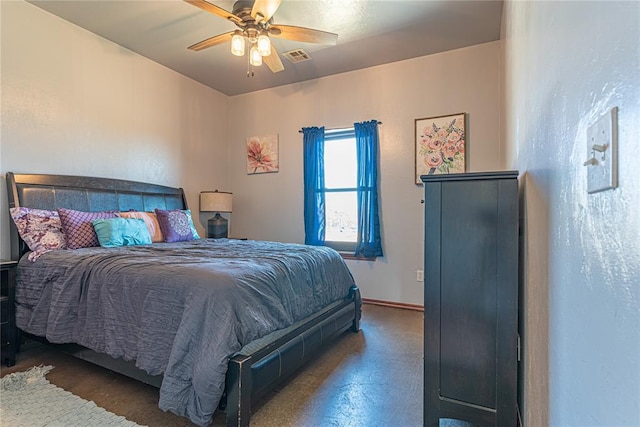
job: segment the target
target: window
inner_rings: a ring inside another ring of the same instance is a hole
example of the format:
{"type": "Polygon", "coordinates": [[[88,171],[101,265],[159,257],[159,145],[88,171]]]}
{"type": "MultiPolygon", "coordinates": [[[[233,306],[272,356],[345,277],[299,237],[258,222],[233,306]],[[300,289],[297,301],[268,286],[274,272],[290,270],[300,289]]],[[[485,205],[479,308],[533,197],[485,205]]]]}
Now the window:
{"type": "Polygon", "coordinates": [[[372,120],[368,122],[355,123],[354,128],[325,131],[324,127],[315,127],[303,128],[304,176],[304,211],[305,243],[311,245],[327,245],[342,251],[352,251],[355,257],[373,258],[383,256],[378,211],[378,121],[372,120]]]}
{"type": "Polygon", "coordinates": [[[357,157],[354,128],[339,130],[325,130],[324,163],[325,185],[324,189],[325,195],[325,245],[340,251],[354,251],[356,246],[358,228],[357,205],[357,157]]]}

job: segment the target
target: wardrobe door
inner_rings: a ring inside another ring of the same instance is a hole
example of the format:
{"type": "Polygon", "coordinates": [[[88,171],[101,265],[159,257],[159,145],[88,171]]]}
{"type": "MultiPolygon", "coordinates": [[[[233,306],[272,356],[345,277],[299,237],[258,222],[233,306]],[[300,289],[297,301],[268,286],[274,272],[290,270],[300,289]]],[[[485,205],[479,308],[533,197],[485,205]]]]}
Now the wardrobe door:
{"type": "Polygon", "coordinates": [[[425,425],[437,425],[438,418],[456,418],[482,425],[496,425],[515,426],[516,408],[517,306],[517,240],[518,236],[517,199],[517,172],[461,174],[422,177],[425,184],[425,382],[425,425]]]}

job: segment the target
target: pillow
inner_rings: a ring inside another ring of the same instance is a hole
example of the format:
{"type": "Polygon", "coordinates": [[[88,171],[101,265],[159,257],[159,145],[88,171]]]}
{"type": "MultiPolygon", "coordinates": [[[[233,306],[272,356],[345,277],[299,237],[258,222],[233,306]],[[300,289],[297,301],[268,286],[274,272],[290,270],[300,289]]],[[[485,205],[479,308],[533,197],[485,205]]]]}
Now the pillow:
{"type": "Polygon", "coordinates": [[[101,212],[85,212],[62,208],[58,208],[58,211],[67,242],[67,247],[70,249],[99,246],[99,242],[93,227],[92,220],[99,219],[116,218],[117,214],[111,211],[101,212]]]}
{"type": "Polygon", "coordinates": [[[124,218],[136,218],[144,220],[150,234],[152,242],[160,242],[164,241],[164,237],[160,228],[156,214],[152,212],[120,212],[119,215],[124,218]]]}
{"type": "Polygon", "coordinates": [[[187,214],[190,225],[191,230],[193,237],[193,239],[197,240],[201,238],[200,237],[199,234],[198,234],[193,221],[192,219],[192,215],[190,209],[188,209],[183,211],[187,214]]]}
{"type": "Polygon", "coordinates": [[[118,218],[99,219],[93,220],[92,223],[101,247],[110,247],[127,246],[151,244],[152,242],[151,236],[144,220],[136,218],[126,218],[116,217],[118,218]]]}
{"type": "Polygon", "coordinates": [[[18,233],[22,239],[27,245],[31,251],[28,256],[28,259],[33,262],[43,254],[52,250],[67,248],[67,244],[58,213],[54,211],[43,210],[24,207],[14,207],[10,209],[10,214],[17,228],[18,233]]]}
{"type": "Polygon", "coordinates": [[[195,230],[192,219],[191,220],[190,210],[168,210],[155,209],[158,221],[163,234],[165,242],[173,242],[193,240],[195,239],[193,230],[195,230]]]}

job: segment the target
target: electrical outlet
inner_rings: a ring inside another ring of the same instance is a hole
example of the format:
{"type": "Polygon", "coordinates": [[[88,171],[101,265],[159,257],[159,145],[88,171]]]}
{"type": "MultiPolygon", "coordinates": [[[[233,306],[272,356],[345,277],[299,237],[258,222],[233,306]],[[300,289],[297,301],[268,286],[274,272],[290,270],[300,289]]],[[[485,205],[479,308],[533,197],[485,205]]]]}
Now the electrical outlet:
{"type": "Polygon", "coordinates": [[[416,279],[417,282],[422,282],[424,281],[424,277],[423,270],[417,270],[416,279]]]}

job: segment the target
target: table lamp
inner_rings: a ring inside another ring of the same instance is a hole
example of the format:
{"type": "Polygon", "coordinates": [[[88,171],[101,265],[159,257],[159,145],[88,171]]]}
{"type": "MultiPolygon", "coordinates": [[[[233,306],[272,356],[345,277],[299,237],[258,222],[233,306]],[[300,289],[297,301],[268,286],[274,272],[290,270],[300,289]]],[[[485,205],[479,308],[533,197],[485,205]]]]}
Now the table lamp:
{"type": "Polygon", "coordinates": [[[220,215],[221,212],[226,213],[232,213],[232,193],[215,191],[202,191],[200,194],[200,212],[216,212],[215,216],[209,219],[207,225],[207,237],[212,238],[228,238],[228,221],[220,215]]]}

